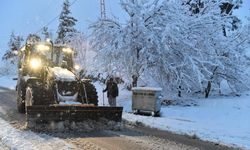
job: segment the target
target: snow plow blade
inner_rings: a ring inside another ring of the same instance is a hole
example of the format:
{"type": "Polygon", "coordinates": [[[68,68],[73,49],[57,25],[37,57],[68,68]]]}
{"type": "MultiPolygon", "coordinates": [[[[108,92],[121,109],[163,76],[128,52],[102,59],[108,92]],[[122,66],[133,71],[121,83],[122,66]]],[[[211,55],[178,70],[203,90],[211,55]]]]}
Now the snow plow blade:
{"type": "Polygon", "coordinates": [[[34,122],[39,123],[58,122],[63,121],[76,122],[80,122],[84,121],[89,120],[99,121],[101,119],[105,119],[111,121],[117,122],[121,122],[122,118],[122,115],[123,107],[113,107],[103,106],[83,105],[52,105],[48,106],[40,105],[37,105],[33,106],[27,106],[26,115],[28,123],[30,121],[34,122]]]}

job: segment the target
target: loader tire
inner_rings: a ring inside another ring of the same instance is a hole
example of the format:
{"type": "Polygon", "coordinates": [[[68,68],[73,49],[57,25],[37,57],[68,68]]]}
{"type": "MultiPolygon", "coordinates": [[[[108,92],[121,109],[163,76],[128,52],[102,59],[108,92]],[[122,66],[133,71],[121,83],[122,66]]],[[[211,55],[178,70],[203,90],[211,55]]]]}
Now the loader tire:
{"type": "Polygon", "coordinates": [[[25,96],[21,89],[18,89],[17,98],[17,109],[19,113],[23,113],[24,115],[25,111],[25,96]]]}
{"type": "Polygon", "coordinates": [[[83,98],[86,103],[91,104],[95,104],[93,105],[98,106],[98,97],[97,92],[95,87],[92,83],[88,82],[84,83],[85,86],[82,88],[86,87],[85,88],[87,96],[87,98],[86,100],[85,92],[83,92],[83,98]]]}

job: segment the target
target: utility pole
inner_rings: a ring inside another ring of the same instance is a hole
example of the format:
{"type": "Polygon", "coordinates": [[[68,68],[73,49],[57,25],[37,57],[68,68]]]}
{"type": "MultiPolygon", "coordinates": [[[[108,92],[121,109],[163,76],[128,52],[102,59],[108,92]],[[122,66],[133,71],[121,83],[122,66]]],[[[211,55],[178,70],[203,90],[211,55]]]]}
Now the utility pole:
{"type": "Polygon", "coordinates": [[[102,20],[106,19],[106,15],[105,6],[105,0],[100,0],[101,14],[101,19],[104,19],[102,20]]]}

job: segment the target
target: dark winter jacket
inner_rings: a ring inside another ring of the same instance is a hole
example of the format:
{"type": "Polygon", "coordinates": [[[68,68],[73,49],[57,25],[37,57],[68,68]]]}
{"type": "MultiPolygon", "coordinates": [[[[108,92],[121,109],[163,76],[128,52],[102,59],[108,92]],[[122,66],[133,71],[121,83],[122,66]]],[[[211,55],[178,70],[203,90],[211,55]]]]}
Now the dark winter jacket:
{"type": "Polygon", "coordinates": [[[118,95],[118,87],[116,83],[112,81],[108,81],[106,85],[106,88],[102,91],[105,92],[107,91],[107,97],[113,96],[111,97],[117,97],[118,95]]]}

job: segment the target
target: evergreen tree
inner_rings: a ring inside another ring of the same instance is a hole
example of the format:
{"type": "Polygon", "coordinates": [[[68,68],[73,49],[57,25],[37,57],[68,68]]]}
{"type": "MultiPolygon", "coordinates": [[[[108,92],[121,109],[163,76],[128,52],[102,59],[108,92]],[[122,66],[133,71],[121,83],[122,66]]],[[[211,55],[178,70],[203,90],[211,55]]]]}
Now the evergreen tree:
{"type": "Polygon", "coordinates": [[[74,17],[71,16],[71,12],[69,8],[70,6],[70,4],[68,0],[65,0],[63,4],[63,8],[61,14],[60,14],[58,30],[57,32],[58,34],[56,41],[56,43],[63,43],[61,44],[69,43],[71,41],[70,39],[72,35],[72,34],[76,32],[76,29],[74,27],[77,21],[74,17]]]}
{"type": "Polygon", "coordinates": [[[20,36],[15,35],[15,34],[13,31],[10,36],[10,41],[9,39],[8,46],[9,48],[4,55],[3,54],[2,60],[6,60],[10,61],[11,64],[15,64],[16,60],[17,60],[16,57],[17,56],[16,51],[18,51],[19,50],[21,46],[21,42],[23,41],[23,38],[20,36]]]}

